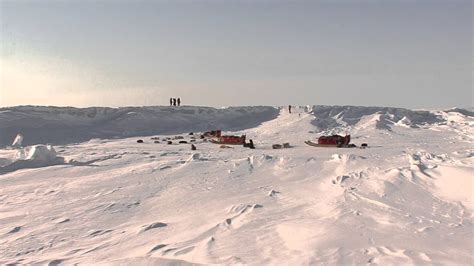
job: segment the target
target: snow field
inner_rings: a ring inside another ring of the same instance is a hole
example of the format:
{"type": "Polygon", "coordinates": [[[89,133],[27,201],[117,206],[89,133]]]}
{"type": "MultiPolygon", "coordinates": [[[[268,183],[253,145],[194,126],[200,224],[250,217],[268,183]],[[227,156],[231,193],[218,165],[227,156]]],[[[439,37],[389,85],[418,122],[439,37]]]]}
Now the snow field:
{"type": "MultiPolygon", "coordinates": [[[[320,128],[315,127],[317,115],[297,110],[291,115],[282,110],[278,118],[267,121],[256,127],[236,132],[254,140],[257,149],[253,150],[237,146],[222,150],[218,145],[197,140],[195,152],[186,144],[177,145],[156,144],[148,137],[140,137],[146,143],[136,143],[136,138],[92,140],[87,142],[55,146],[56,156],[64,159],[64,163],[40,167],[27,167],[4,172],[0,177],[0,263],[83,263],[170,264],[174,263],[288,265],[313,264],[472,264],[473,259],[472,172],[474,166],[472,152],[473,118],[462,114],[446,112],[447,121],[411,127],[409,122],[387,122],[389,129],[377,127],[381,113],[365,113],[354,124],[347,124],[339,111],[333,118],[341,123],[322,130],[352,134],[354,144],[369,143],[369,149],[344,149],[316,148],[305,145],[302,141],[320,136],[320,128]],[[273,150],[270,144],[289,142],[293,148],[273,150]]],[[[12,162],[16,150],[0,150],[4,166],[12,162]]]]}

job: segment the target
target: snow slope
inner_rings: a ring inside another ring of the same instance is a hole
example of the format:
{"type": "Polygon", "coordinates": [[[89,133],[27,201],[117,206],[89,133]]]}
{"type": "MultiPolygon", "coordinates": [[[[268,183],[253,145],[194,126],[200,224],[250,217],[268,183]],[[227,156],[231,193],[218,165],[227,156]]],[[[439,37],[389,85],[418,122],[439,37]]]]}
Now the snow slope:
{"type": "MultiPolygon", "coordinates": [[[[261,124],[244,130],[237,128],[235,134],[245,133],[258,147],[254,150],[236,146],[224,149],[213,143],[196,141],[197,151],[191,151],[188,144],[156,144],[148,137],[143,137],[145,143],[136,143],[137,138],[95,139],[81,143],[55,146],[55,157],[64,161],[44,167],[17,169],[0,175],[0,263],[62,263],[189,264],[193,263],[214,264],[300,265],[305,264],[462,264],[474,264],[473,219],[474,118],[468,112],[436,111],[413,115],[399,111],[359,110],[357,115],[348,107],[321,112],[314,106],[310,114],[298,108],[292,115],[282,109],[277,119],[260,119],[261,124]],[[369,143],[369,149],[314,148],[303,144],[304,140],[317,138],[321,132],[351,133],[355,144],[369,143]],[[273,150],[270,144],[289,142],[293,148],[273,150]],[[386,127],[377,126],[385,119],[386,127]],[[336,122],[326,123],[319,120],[332,120],[336,122]]],[[[0,153],[0,166],[5,167],[18,161],[16,150],[2,149],[0,153]]],[[[191,136],[182,134],[187,141],[191,136]]],[[[171,136],[159,135],[160,139],[171,136]]]]}

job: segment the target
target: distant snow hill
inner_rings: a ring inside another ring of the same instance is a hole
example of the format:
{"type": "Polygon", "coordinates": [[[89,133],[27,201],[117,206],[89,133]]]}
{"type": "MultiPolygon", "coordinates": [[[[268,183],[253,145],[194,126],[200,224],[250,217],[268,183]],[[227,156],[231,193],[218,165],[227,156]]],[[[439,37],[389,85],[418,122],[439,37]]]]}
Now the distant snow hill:
{"type": "MultiPolygon", "coordinates": [[[[278,108],[261,106],[255,107],[232,107],[220,109],[208,107],[194,107],[190,106],[176,107],[127,107],[117,108],[99,107],[83,108],[61,107],[25,106],[0,108],[0,146],[10,145],[17,134],[22,133],[25,138],[24,145],[41,143],[62,144],[86,141],[95,138],[119,138],[160,134],[176,134],[194,131],[204,131],[214,129],[237,131],[255,127],[264,122],[275,119],[279,113],[278,108]]],[[[456,108],[442,112],[428,111],[416,111],[400,108],[347,106],[312,106],[314,107],[296,108],[295,112],[309,112],[315,117],[312,124],[321,131],[329,130],[343,126],[353,126],[359,123],[365,118],[369,117],[373,126],[377,129],[390,129],[392,125],[397,124],[413,127],[447,122],[444,115],[448,112],[456,112],[466,116],[474,116],[474,113],[470,110],[456,108]]]]}
{"type": "MultiPolygon", "coordinates": [[[[390,129],[392,124],[402,123],[409,127],[416,128],[420,127],[420,126],[446,122],[445,118],[441,114],[430,111],[417,111],[401,108],[379,107],[344,106],[314,106],[312,112],[317,119],[315,119],[312,124],[322,130],[326,130],[338,127],[339,126],[353,126],[359,123],[364,117],[377,115],[373,122],[373,126],[378,129],[390,129]]],[[[456,109],[453,111],[459,111],[464,109],[456,109]]]]}
{"type": "Polygon", "coordinates": [[[255,127],[264,122],[276,118],[279,113],[278,109],[271,107],[232,107],[220,109],[208,107],[126,107],[118,108],[98,107],[84,108],[62,107],[23,106],[0,108],[0,146],[10,145],[18,132],[22,133],[25,139],[23,145],[42,143],[61,144],[86,141],[95,138],[118,138],[159,134],[176,134],[194,131],[201,131],[219,128],[225,130],[240,130],[255,127]]]}

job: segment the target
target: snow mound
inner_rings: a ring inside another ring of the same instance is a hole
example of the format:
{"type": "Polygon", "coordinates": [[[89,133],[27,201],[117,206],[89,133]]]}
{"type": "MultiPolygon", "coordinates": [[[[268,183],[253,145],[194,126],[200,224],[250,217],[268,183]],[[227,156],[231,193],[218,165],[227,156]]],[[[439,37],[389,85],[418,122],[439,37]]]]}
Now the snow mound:
{"type": "Polygon", "coordinates": [[[18,151],[16,155],[16,160],[0,168],[0,174],[4,174],[22,169],[35,168],[50,166],[64,163],[64,158],[58,156],[54,148],[50,145],[35,145],[26,147],[18,151]]]}
{"type": "Polygon", "coordinates": [[[35,146],[30,146],[23,149],[18,152],[17,157],[21,160],[39,161],[46,162],[51,162],[55,160],[56,160],[57,156],[55,149],[50,145],[33,145],[35,146]]]}
{"type": "Polygon", "coordinates": [[[85,141],[95,138],[117,138],[163,134],[175,134],[204,131],[215,129],[228,130],[241,130],[255,127],[264,122],[276,118],[279,113],[278,109],[271,107],[232,107],[220,109],[208,107],[195,107],[191,106],[175,107],[129,107],[117,108],[99,107],[83,108],[61,107],[23,106],[0,108],[0,146],[8,145],[18,132],[22,132],[26,140],[23,144],[30,145],[38,143],[64,144],[85,141]]]}
{"type": "Polygon", "coordinates": [[[435,178],[434,183],[434,193],[440,197],[450,201],[456,201],[462,203],[466,207],[472,211],[474,210],[474,200],[473,193],[474,181],[472,175],[472,168],[460,166],[444,166],[439,168],[431,175],[435,178]]]}
{"type": "MultiPolygon", "coordinates": [[[[433,193],[441,198],[452,201],[456,201],[461,203],[470,210],[474,210],[474,201],[472,191],[474,183],[472,176],[472,168],[462,164],[458,161],[451,158],[446,154],[436,154],[420,151],[414,154],[408,155],[408,159],[411,166],[410,170],[418,172],[424,176],[426,176],[433,190],[433,193]]],[[[473,165],[471,163],[467,165],[473,165]]]]}

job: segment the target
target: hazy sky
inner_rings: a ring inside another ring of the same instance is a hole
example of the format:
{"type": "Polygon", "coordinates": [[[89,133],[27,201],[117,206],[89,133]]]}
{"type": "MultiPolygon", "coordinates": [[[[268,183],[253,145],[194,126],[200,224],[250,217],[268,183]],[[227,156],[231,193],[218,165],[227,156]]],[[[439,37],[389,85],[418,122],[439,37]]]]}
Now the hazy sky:
{"type": "Polygon", "coordinates": [[[171,96],[181,97],[184,104],[217,106],[240,105],[284,105],[288,104],[363,105],[391,106],[417,108],[473,107],[472,63],[473,59],[472,1],[450,0],[443,1],[387,0],[341,1],[134,1],[0,1],[0,60],[0,106],[23,105],[119,106],[140,105],[167,105],[171,96]]]}

